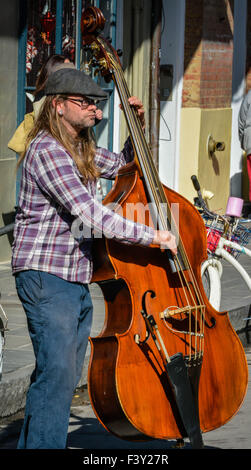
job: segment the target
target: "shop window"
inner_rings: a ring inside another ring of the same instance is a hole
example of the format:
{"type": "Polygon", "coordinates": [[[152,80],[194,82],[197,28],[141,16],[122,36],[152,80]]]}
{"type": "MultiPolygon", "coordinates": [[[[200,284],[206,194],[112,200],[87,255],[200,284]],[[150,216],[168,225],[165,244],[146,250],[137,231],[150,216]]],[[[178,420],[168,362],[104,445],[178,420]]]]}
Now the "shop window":
{"type": "Polygon", "coordinates": [[[76,63],[81,47],[77,40],[79,36],[79,32],[78,9],[82,10],[87,2],[72,0],[27,0],[27,13],[26,42],[25,73],[25,104],[24,108],[26,113],[32,111],[32,92],[34,91],[37,77],[40,69],[50,55],[58,53],[63,55],[72,62],[76,63]]]}
{"type": "MultiPolygon", "coordinates": [[[[87,60],[86,54],[83,48],[81,38],[81,17],[83,10],[89,6],[96,6],[101,9],[106,19],[105,28],[103,32],[104,36],[111,38],[113,46],[115,47],[116,15],[116,0],[109,0],[27,0],[23,0],[23,5],[21,13],[21,29],[22,33],[20,37],[19,48],[18,98],[17,125],[23,120],[24,114],[31,112],[33,108],[32,104],[36,81],[41,67],[51,54],[62,54],[75,64],[77,68],[86,71],[85,65],[87,60]]],[[[103,104],[103,120],[95,129],[97,144],[112,149],[113,131],[113,91],[114,87],[113,83],[107,84],[102,78],[93,76],[99,83],[110,95],[109,103],[103,104]]],[[[108,183],[105,188],[110,188],[108,183]]]]}

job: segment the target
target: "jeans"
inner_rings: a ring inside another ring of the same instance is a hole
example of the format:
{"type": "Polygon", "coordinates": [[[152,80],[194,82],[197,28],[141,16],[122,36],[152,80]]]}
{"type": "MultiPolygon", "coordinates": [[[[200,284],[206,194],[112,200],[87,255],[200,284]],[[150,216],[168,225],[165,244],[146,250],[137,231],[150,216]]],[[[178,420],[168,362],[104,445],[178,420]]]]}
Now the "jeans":
{"type": "Polygon", "coordinates": [[[51,274],[40,271],[28,270],[16,274],[16,286],[18,294],[26,313],[29,332],[33,346],[36,362],[26,400],[25,417],[18,444],[18,449],[64,449],[66,445],[71,403],[74,391],[80,379],[85,355],[91,328],[93,307],[88,285],[69,282],[51,274]]]}

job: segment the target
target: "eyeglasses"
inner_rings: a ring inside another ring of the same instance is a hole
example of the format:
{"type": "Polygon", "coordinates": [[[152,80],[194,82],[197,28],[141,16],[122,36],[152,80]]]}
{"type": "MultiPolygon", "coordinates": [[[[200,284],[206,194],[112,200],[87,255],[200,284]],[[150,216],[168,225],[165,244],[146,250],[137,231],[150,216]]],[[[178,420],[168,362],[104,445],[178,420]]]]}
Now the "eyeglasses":
{"type": "Polygon", "coordinates": [[[87,98],[82,99],[66,98],[64,98],[68,101],[72,102],[77,105],[82,109],[86,109],[90,106],[93,105],[97,106],[96,105],[99,101],[100,100],[95,100],[87,98]]]}

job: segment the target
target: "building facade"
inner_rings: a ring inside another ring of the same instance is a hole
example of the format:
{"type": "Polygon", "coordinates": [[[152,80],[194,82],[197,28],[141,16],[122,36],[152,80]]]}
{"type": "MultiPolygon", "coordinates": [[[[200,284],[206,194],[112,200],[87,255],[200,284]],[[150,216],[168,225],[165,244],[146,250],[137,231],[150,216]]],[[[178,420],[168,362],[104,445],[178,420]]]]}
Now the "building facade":
{"type": "MultiPolygon", "coordinates": [[[[16,170],[16,155],[8,147],[8,142],[26,113],[32,109],[31,97],[38,71],[46,57],[53,53],[62,53],[75,63],[76,67],[87,71],[87,59],[82,45],[81,30],[81,15],[86,7],[94,5],[102,10],[107,20],[104,35],[110,37],[114,48],[124,51],[121,59],[125,75],[131,94],[139,96],[145,105],[147,126],[146,132],[162,182],[191,200],[195,195],[190,175],[197,174],[203,190],[212,192],[214,196],[208,203],[210,208],[224,212],[229,194],[248,199],[248,183],[244,156],[238,141],[237,118],[240,105],[244,95],[251,88],[251,53],[248,49],[251,17],[251,7],[246,0],[127,0],[38,0],[9,0],[1,16],[0,41],[1,54],[0,75],[1,84],[0,93],[0,226],[8,224],[13,218],[19,187],[20,174],[16,170]]],[[[109,104],[104,108],[104,118],[97,130],[97,143],[118,151],[129,133],[119,107],[118,94],[113,84],[102,83],[110,94],[109,104]]],[[[11,258],[11,235],[0,237],[0,263],[11,258]]],[[[103,184],[104,196],[111,186],[103,184]]]]}

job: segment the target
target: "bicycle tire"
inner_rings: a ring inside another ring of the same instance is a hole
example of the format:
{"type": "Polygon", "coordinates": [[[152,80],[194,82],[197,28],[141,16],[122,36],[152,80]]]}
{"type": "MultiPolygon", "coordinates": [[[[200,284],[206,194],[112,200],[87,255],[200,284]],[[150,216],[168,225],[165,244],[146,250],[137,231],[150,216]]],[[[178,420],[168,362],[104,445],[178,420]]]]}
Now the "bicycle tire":
{"type": "Polygon", "coordinates": [[[1,318],[0,319],[0,382],[2,377],[3,363],[3,356],[4,342],[4,325],[1,318]]]}
{"type": "Polygon", "coordinates": [[[207,261],[205,261],[202,266],[202,279],[205,292],[208,299],[211,305],[218,311],[220,310],[221,296],[221,284],[220,273],[217,267],[212,265],[207,261]]]}

